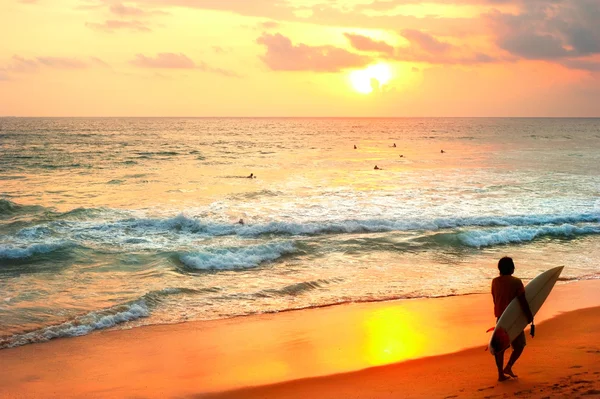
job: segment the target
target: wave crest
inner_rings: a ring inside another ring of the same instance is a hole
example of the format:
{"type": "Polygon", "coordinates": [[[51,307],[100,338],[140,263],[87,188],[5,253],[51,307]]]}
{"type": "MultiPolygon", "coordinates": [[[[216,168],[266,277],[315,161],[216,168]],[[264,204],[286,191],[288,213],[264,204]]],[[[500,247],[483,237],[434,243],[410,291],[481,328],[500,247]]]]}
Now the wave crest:
{"type": "Polygon", "coordinates": [[[533,241],[534,239],[546,236],[561,237],[568,238],[580,235],[600,234],[600,226],[576,226],[569,224],[565,224],[557,226],[543,226],[535,228],[518,228],[512,227],[494,231],[471,231],[457,234],[459,240],[465,245],[478,248],[490,246],[533,241]]]}
{"type": "Polygon", "coordinates": [[[58,241],[60,242],[48,243],[42,243],[34,244],[24,247],[19,247],[12,245],[0,245],[0,259],[11,260],[21,260],[62,250],[75,246],[76,245],[69,241],[58,241]]]}
{"type": "Polygon", "coordinates": [[[150,312],[148,307],[143,299],[130,304],[121,305],[105,310],[96,312],[92,312],[67,322],[20,335],[15,335],[0,341],[0,348],[9,348],[37,342],[44,342],[55,338],[80,336],[85,335],[94,330],[104,329],[115,326],[117,324],[149,316],[150,312]]]}
{"type": "Polygon", "coordinates": [[[206,251],[181,255],[179,258],[182,263],[189,268],[200,270],[232,270],[258,267],[263,262],[276,260],[286,254],[290,254],[298,251],[292,242],[276,242],[266,244],[241,247],[210,249],[206,251]]]}

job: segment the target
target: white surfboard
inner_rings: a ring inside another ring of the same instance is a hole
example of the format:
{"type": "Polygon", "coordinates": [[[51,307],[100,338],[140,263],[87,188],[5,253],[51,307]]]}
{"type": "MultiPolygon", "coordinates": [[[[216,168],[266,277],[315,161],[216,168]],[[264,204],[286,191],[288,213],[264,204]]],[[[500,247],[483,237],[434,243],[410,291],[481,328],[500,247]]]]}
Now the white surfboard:
{"type": "MultiPolygon", "coordinates": [[[[493,355],[508,348],[510,344],[524,329],[527,325],[527,319],[521,308],[518,298],[514,298],[502,314],[497,323],[489,343],[489,351],[493,355]]],[[[525,288],[525,297],[534,316],[539,310],[551,291],[565,266],[561,266],[549,270],[542,273],[529,282],[525,288]]]]}

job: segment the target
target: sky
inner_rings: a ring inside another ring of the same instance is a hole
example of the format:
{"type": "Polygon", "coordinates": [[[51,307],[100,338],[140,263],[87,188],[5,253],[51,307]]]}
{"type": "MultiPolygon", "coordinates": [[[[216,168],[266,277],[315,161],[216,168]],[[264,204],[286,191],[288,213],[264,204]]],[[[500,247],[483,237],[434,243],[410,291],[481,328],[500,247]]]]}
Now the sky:
{"type": "Polygon", "coordinates": [[[11,116],[367,116],[410,117],[445,116],[600,116],[600,0],[348,0],[0,0],[0,115],[11,116]]]}

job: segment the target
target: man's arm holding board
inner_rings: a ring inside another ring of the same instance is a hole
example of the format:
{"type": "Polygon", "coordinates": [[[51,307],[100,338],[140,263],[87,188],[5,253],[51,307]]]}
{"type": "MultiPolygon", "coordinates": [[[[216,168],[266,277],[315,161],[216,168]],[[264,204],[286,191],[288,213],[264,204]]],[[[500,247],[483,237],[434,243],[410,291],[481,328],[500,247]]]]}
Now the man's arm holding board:
{"type": "Polygon", "coordinates": [[[519,293],[517,297],[520,304],[522,310],[526,317],[527,318],[528,324],[533,323],[533,315],[528,302],[527,301],[525,294],[525,289],[521,281],[521,286],[519,290],[519,293]]]}

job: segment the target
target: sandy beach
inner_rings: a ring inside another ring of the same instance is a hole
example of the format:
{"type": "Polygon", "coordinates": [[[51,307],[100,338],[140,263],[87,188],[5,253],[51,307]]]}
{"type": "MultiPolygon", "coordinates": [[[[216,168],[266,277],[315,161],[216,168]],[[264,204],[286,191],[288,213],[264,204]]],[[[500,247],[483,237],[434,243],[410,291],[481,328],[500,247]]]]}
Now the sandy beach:
{"type": "Polygon", "coordinates": [[[528,338],[528,346],[514,371],[521,377],[501,384],[496,382],[493,359],[484,349],[489,338],[485,331],[494,324],[490,295],[482,294],[440,298],[352,304],[205,322],[196,322],[97,332],[83,337],[54,340],[0,351],[0,398],[73,397],[141,397],[296,398],[479,397],[600,397],[600,281],[590,280],[557,286],[536,318],[537,330],[535,339],[528,338]]]}

